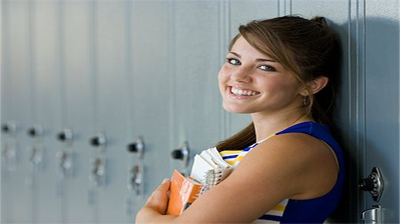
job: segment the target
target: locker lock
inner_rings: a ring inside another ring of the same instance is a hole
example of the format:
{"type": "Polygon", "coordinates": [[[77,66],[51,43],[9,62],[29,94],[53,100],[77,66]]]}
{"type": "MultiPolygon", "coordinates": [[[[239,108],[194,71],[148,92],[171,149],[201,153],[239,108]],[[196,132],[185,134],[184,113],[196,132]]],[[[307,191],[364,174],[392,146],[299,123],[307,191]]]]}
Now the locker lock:
{"type": "Polygon", "coordinates": [[[28,131],[28,135],[32,137],[38,137],[43,135],[43,128],[40,126],[33,126],[35,127],[31,127],[28,131]]]}
{"type": "Polygon", "coordinates": [[[3,124],[2,126],[2,130],[4,133],[8,133],[10,130],[10,128],[8,124],[3,124]]]}
{"type": "Polygon", "coordinates": [[[181,147],[181,148],[173,150],[171,154],[172,158],[178,160],[182,160],[184,167],[186,167],[189,159],[189,150],[188,143],[186,142],[184,142],[181,147]]]}
{"type": "Polygon", "coordinates": [[[102,134],[100,134],[90,139],[90,143],[91,145],[96,147],[103,146],[106,144],[106,139],[104,135],[102,134]]]}
{"type": "Polygon", "coordinates": [[[175,159],[183,160],[185,156],[185,154],[183,150],[181,149],[177,149],[173,151],[172,152],[172,157],[175,159]]]}
{"type": "Polygon", "coordinates": [[[140,137],[136,138],[135,142],[132,143],[127,146],[127,149],[129,152],[137,154],[138,157],[141,158],[143,154],[144,150],[144,143],[140,137]]]}
{"type": "Polygon", "coordinates": [[[359,189],[365,191],[369,191],[374,201],[378,202],[380,199],[382,195],[384,188],[384,184],[382,175],[380,169],[376,167],[374,167],[371,173],[367,178],[360,180],[359,185],[358,184],[359,189]]]}
{"type": "Polygon", "coordinates": [[[68,141],[72,141],[73,135],[72,131],[69,129],[65,129],[57,135],[58,140],[62,141],[63,142],[68,141]]]}
{"type": "Polygon", "coordinates": [[[2,125],[1,129],[3,133],[15,133],[16,131],[16,125],[14,123],[10,122],[6,122],[6,123],[2,125]]]}

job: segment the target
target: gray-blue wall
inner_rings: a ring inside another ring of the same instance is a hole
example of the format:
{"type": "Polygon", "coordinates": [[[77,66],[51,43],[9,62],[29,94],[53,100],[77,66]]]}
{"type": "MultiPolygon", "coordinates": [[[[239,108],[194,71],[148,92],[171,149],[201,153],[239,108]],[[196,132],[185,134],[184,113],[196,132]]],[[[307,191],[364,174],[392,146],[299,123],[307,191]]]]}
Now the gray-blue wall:
{"type": "Polygon", "coordinates": [[[104,1],[84,0],[3,0],[1,11],[1,124],[16,125],[16,131],[2,132],[1,223],[133,223],[135,214],[155,187],[175,169],[188,172],[181,162],[172,159],[171,152],[187,141],[192,155],[231,135],[251,122],[249,116],[229,114],[222,111],[217,82],[217,73],[224,60],[230,38],[236,34],[237,26],[252,20],[294,14],[310,18],[316,15],[324,16],[339,34],[343,51],[342,75],[339,95],[338,122],[347,156],[349,176],[343,204],[331,222],[359,223],[361,212],[377,203],[385,208],[385,223],[399,223],[399,129],[400,125],[399,34],[399,0],[263,0],[136,0],[126,1],[108,0],[104,1]],[[369,195],[357,190],[358,179],[367,177],[373,166],[381,167],[385,181],[385,190],[380,203],[373,202],[369,195]],[[138,195],[127,187],[131,168],[138,163],[143,169],[143,193],[138,195]],[[105,160],[105,183],[96,186],[93,181],[94,159],[105,160]],[[139,137],[144,141],[145,151],[142,158],[127,151],[127,146],[139,137]],[[55,137],[64,129],[71,129],[74,135],[73,142],[61,142],[55,137]],[[105,135],[107,141],[105,147],[95,147],[89,144],[90,139],[99,134],[105,135]],[[68,175],[61,175],[62,153],[72,160],[68,175]],[[31,127],[42,127],[44,135],[32,138],[27,133],[31,127]]]}

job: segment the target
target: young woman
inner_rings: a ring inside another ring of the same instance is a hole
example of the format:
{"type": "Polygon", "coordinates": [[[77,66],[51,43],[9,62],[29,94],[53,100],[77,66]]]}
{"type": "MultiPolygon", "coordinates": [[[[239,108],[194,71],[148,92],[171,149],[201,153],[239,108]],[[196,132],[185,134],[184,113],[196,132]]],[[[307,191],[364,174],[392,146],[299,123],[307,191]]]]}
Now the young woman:
{"type": "Polygon", "coordinates": [[[235,169],[229,177],[197,199],[194,203],[179,216],[164,215],[168,201],[169,180],[165,180],[151,196],[146,204],[137,215],[136,223],[317,223],[322,223],[333,212],[340,199],[344,177],[344,163],[340,147],[331,135],[326,124],[331,124],[330,117],[334,98],[332,81],[338,76],[339,56],[339,47],[334,35],[323,18],[319,17],[309,20],[293,16],[287,16],[261,21],[254,21],[239,27],[239,33],[232,41],[226,61],[219,72],[219,85],[224,107],[228,112],[251,114],[253,122],[246,129],[216,146],[226,161],[234,165],[235,169]]]}

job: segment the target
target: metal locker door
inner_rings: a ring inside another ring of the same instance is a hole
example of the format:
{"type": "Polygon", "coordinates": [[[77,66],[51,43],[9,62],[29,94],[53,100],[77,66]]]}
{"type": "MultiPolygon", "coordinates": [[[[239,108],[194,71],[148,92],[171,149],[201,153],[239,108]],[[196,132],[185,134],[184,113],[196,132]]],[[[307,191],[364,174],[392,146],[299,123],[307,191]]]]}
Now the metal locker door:
{"type": "MultiPolygon", "coordinates": [[[[2,74],[1,91],[0,95],[1,97],[1,140],[0,144],[1,154],[1,181],[2,185],[1,192],[1,212],[2,216],[0,222],[11,222],[13,213],[13,202],[12,187],[11,185],[14,178],[12,178],[16,167],[15,159],[16,153],[16,131],[15,118],[12,110],[15,103],[12,98],[13,92],[12,86],[13,82],[13,77],[11,73],[9,65],[10,61],[8,57],[4,57],[5,55],[9,55],[10,47],[6,45],[8,44],[10,35],[9,32],[9,24],[4,22],[4,18],[9,21],[7,13],[3,18],[3,27],[1,53],[3,55],[1,63],[2,64],[1,73],[2,74]],[[3,43],[7,43],[4,46],[3,43]]],[[[2,4],[2,15],[5,10],[9,10],[8,4],[2,4]]]]}
{"type": "MultiPolygon", "coordinates": [[[[14,1],[4,1],[2,7],[2,22],[3,26],[2,35],[2,53],[4,53],[2,59],[2,77],[2,91],[10,87],[11,91],[2,95],[2,123],[13,119],[17,128],[15,138],[17,145],[16,152],[17,166],[12,172],[8,172],[6,168],[2,165],[2,187],[1,191],[2,209],[2,221],[7,222],[26,223],[31,222],[32,212],[31,192],[26,183],[28,175],[28,157],[26,153],[26,149],[30,144],[30,140],[25,131],[32,122],[31,92],[32,88],[31,84],[30,43],[31,37],[30,26],[31,22],[30,6],[28,2],[14,1]],[[5,78],[10,77],[10,79],[5,78]]],[[[4,143],[4,136],[1,143],[4,143]]],[[[5,164],[3,159],[2,164],[5,164]]]]}
{"type": "Polygon", "coordinates": [[[134,142],[140,136],[144,143],[144,151],[141,157],[134,153],[130,155],[125,151],[130,158],[126,164],[126,170],[132,170],[137,165],[142,166],[142,180],[140,188],[144,191],[136,193],[134,188],[125,192],[127,222],[133,222],[138,211],[144,204],[152,192],[161,182],[165,178],[170,177],[171,173],[170,157],[171,143],[170,137],[177,133],[171,131],[171,106],[172,98],[171,79],[172,75],[171,70],[174,62],[172,50],[173,36],[171,18],[171,1],[129,1],[126,29],[129,37],[126,41],[126,45],[128,52],[128,69],[127,80],[129,96],[129,112],[127,144],[134,142]]]}
{"type": "Polygon", "coordinates": [[[398,1],[391,0],[386,2],[383,6],[380,1],[370,1],[366,2],[365,9],[366,16],[365,23],[365,41],[366,45],[365,62],[365,110],[361,110],[365,118],[365,152],[364,177],[368,176],[369,173],[373,167],[377,167],[381,170],[385,186],[381,199],[377,202],[373,201],[369,195],[365,194],[366,199],[362,209],[366,210],[376,204],[381,206],[383,214],[382,223],[399,223],[399,149],[399,131],[400,127],[399,120],[399,106],[400,102],[399,89],[399,23],[400,19],[398,13],[399,5],[398,1]]]}
{"type": "Polygon", "coordinates": [[[1,103],[1,140],[0,144],[1,154],[1,181],[2,185],[1,192],[1,214],[3,214],[0,221],[3,222],[11,222],[13,214],[13,205],[12,182],[14,179],[12,173],[13,169],[9,169],[7,164],[8,156],[6,156],[8,150],[13,150],[15,155],[16,147],[8,143],[9,139],[17,138],[10,136],[11,132],[9,126],[12,121],[15,125],[15,118],[12,110],[15,103],[12,97],[13,93],[12,84],[13,86],[13,75],[11,74],[10,59],[9,57],[11,48],[10,45],[10,30],[11,26],[10,22],[9,11],[11,8],[7,2],[4,2],[1,9],[2,17],[2,31],[1,53],[3,56],[1,60],[2,67],[1,68],[2,80],[0,89],[1,103]]]}
{"type": "Polygon", "coordinates": [[[105,135],[106,143],[104,148],[100,148],[92,147],[93,156],[92,159],[97,162],[92,165],[91,170],[96,169],[95,167],[98,161],[104,166],[104,174],[97,173],[103,175],[103,183],[99,183],[100,186],[94,187],[97,195],[94,202],[96,211],[98,216],[97,221],[101,223],[121,223],[125,221],[125,214],[124,205],[127,190],[126,187],[128,157],[127,156],[126,145],[128,141],[127,131],[128,125],[126,121],[129,119],[128,108],[129,97],[128,90],[129,87],[126,81],[127,73],[127,53],[126,40],[128,31],[126,28],[126,9],[127,1],[98,1],[93,3],[94,21],[93,28],[94,34],[94,65],[95,71],[92,84],[94,89],[93,93],[94,113],[94,122],[95,126],[93,135],[100,133],[105,135]]]}
{"type": "MultiPolygon", "coordinates": [[[[91,79],[91,75],[93,71],[92,62],[92,44],[91,33],[92,27],[90,9],[90,1],[63,1],[61,11],[61,21],[63,40],[61,44],[62,54],[62,69],[64,90],[63,94],[65,105],[63,105],[64,121],[62,128],[67,128],[71,129],[74,137],[70,150],[71,156],[71,175],[63,181],[65,183],[63,197],[66,198],[65,213],[64,219],[66,223],[89,223],[93,222],[92,215],[92,208],[89,204],[88,200],[88,191],[90,184],[89,178],[90,168],[89,161],[92,155],[91,151],[92,149],[88,142],[88,138],[93,135],[93,113],[91,97],[92,92],[91,79]]],[[[59,143],[60,147],[62,143],[59,143]]]]}
{"type": "MultiPolygon", "coordinates": [[[[11,32],[12,26],[17,21],[13,21],[11,16],[12,10],[15,12],[15,7],[8,2],[4,2],[1,9],[2,17],[2,36],[1,51],[2,55],[1,62],[2,65],[1,70],[2,77],[1,84],[1,130],[1,181],[2,185],[1,192],[1,215],[2,213],[1,222],[10,222],[14,219],[15,203],[14,186],[18,177],[15,175],[19,171],[16,166],[17,165],[16,156],[20,156],[19,149],[16,144],[18,136],[16,128],[16,119],[20,118],[13,111],[17,104],[15,101],[17,93],[15,88],[12,87],[17,80],[16,76],[18,77],[15,71],[13,71],[11,56],[16,54],[11,54],[11,52],[15,52],[15,45],[11,41],[13,37],[11,32]],[[14,165],[10,164],[11,160],[14,160],[14,165]],[[14,156],[10,155],[13,151],[14,156]]],[[[27,58],[22,58],[23,60],[27,58]]],[[[17,66],[13,68],[18,68],[17,66]]]]}
{"type": "Polygon", "coordinates": [[[29,125],[34,129],[29,129],[32,140],[32,145],[28,152],[31,162],[29,169],[32,169],[31,179],[32,197],[34,204],[32,209],[35,214],[35,219],[31,221],[40,223],[51,222],[61,222],[62,217],[60,212],[61,198],[57,196],[57,188],[56,155],[60,148],[55,136],[56,131],[61,130],[61,124],[60,71],[60,37],[59,29],[58,2],[40,1],[33,1],[31,9],[32,30],[31,53],[32,72],[34,80],[31,84],[34,91],[32,95],[33,105],[33,123],[29,125]]]}
{"type": "MultiPolygon", "coordinates": [[[[221,57],[218,42],[221,29],[219,21],[218,1],[211,1],[203,0],[201,1],[175,1],[173,7],[173,28],[174,32],[173,41],[173,47],[174,65],[171,77],[171,81],[169,85],[173,86],[172,124],[171,128],[173,146],[172,150],[180,147],[187,141],[191,154],[189,157],[193,157],[195,153],[213,146],[220,138],[222,129],[220,124],[222,119],[221,107],[217,79],[221,57]]],[[[181,161],[173,161],[173,167],[187,174],[190,172],[191,163],[189,162],[186,168],[181,161]]]]}

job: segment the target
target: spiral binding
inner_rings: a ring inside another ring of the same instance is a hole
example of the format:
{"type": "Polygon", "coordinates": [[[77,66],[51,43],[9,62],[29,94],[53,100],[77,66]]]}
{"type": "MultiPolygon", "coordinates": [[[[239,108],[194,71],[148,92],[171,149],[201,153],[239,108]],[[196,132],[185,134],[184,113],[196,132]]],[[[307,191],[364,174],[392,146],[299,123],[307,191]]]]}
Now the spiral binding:
{"type": "Polygon", "coordinates": [[[231,168],[217,168],[209,170],[204,174],[204,177],[201,182],[203,185],[203,186],[199,194],[200,195],[204,194],[207,191],[214,187],[222,181],[231,173],[233,169],[231,168]]]}

